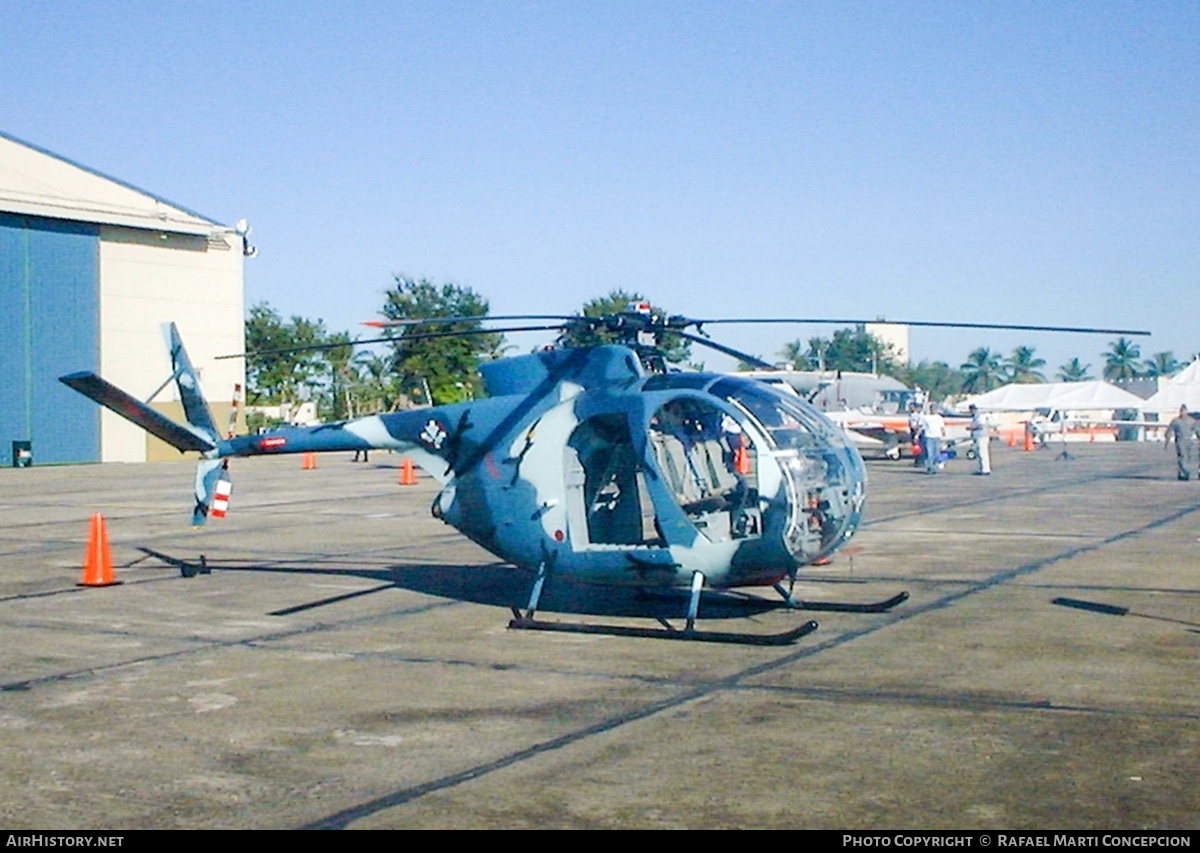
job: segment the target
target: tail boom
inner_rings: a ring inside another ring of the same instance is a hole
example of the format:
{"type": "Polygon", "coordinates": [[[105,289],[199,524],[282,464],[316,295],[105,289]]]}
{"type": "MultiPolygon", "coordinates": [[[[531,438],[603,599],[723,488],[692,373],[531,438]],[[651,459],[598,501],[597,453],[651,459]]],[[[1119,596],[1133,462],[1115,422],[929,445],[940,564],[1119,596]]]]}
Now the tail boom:
{"type": "Polygon", "coordinates": [[[221,457],[236,457],[358,450],[393,450],[410,456],[416,464],[440,482],[447,482],[450,474],[451,448],[447,440],[447,428],[423,409],[365,417],[354,420],[307,427],[292,427],[220,441],[215,454],[221,457]]]}

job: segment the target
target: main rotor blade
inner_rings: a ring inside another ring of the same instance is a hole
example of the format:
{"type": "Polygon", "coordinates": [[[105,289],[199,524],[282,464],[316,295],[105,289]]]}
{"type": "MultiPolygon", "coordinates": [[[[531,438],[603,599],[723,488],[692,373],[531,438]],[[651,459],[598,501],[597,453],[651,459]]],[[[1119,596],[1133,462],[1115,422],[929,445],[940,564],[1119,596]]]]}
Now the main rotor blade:
{"type": "Polygon", "coordinates": [[[729,356],[739,359],[744,362],[765,369],[771,369],[775,366],[757,357],[718,343],[704,337],[681,331],[672,332],[688,340],[710,348],[729,356]]]}
{"type": "Polygon", "coordinates": [[[1150,336],[1151,332],[1143,330],[1115,329],[1081,327],[955,322],[892,320],[884,319],[779,318],[734,318],[700,319],[685,318],[688,323],[700,326],[719,323],[726,324],[738,323],[743,324],[822,324],[855,325],[880,324],[920,327],[1057,332],[1064,333],[1109,334],[1137,336],[1150,336]]]}
{"type": "Polygon", "coordinates": [[[489,315],[487,316],[461,316],[435,317],[416,319],[403,319],[362,321],[360,325],[377,328],[403,327],[417,325],[442,324],[477,321],[515,321],[554,320],[567,321],[576,319],[578,315],[489,315]]]}
{"type": "MultiPolygon", "coordinates": [[[[555,331],[563,329],[563,325],[553,325],[523,326],[408,334],[397,336],[362,339],[336,343],[317,344],[217,356],[213,360],[246,358],[289,353],[326,350],[349,346],[378,343],[393,343],[449,337],[473,336],[528,331],[555,331]]],[[[469,318],[477,320],[481,318],[469,318]]]]}

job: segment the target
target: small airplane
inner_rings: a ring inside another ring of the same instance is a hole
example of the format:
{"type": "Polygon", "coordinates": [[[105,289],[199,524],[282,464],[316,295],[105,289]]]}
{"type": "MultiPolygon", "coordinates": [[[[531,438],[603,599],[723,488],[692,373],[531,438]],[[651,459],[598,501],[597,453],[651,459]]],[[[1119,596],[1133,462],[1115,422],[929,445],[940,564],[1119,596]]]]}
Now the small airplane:
{"type": "MultiPolygon", "coordinates": [[[[824,414],[847,433],[851,441],[861,453],[876,453],[893,460],[899,460],[915,442],[907,415],[889,415],[868,411],[844,410],[840,411],[828,411],[824,414]]],[[[945,434],[943,440],[948,448],[970,441],[970,418],[947,414],[944,418],[945,434]]]]}
{"type": "MultiPolygon", "coordinates": [[[[799,371],[786,369],[743,371],[736,375],[759,380],[778,387],[782,391],[796,393],[821,410],[824,415],[843,430],[851,443],[862,454],[879,455],[897,461],[914,443],[909,421],[909,406],[924,408],[927,402],[923,390],[909,388],[893,377],[863,373],[799,371]]],[[[948,414],[945,418],[946,441],[949,446],[970,440],[970,418],[948,414]]]]}
{"type": "MultiPolygon", "coordinates": [[[[608,331],[619,336],[620,343],[575,348],[563,346],[485,363],[480,368],[487,397],[449,405],[375,415],[315,426],[283,428],[257,435],[222,437],[202,396],[198,377],[174,323],[166,327],[171,367],[186,421],[178,424],[89,371],[62,376],[62,382],[180,450],[201,453],[195,480],[193,523],[199,525],[228,499],[230,458],[314,452],[389,449],[405,454],[441,485],[431,513],[503,560],[534,573],[525,607],[514,606],[509,628],[765,645],[790,644],[817,628],[815,620],[776,635],[697,630],[701,590],[772,585],[792,609],[885,612],[908,598],[903,592],[879,602],[812,604],[792,597],[799,569],[829,558],[855,535],[866,495],[865,464],[843,431],[803,399],[756,380],[721,374],[668,372],[657,342],[668,333],[765,367],[759,360],[688,330],[719,322],[797,322],[785,320],[700,320],[657,314],[644,303],[606,317],[555,316],[490,318],[494,320],[554,321],[552,325],[481,329],[482,333],[537,329],[608,331]],[[544,586],[555,578],[647,589],[688,589],[684,629],[548,622],[535,618],[544,586]]],[[[402,330],[411,339],[464,334],[402,330]]],[[[419,323],[458,323],[481,318],[437,318],[419,323]]],[[[1086,330],[1129,335],[1130,331],[1086,330]]]]}
{"type": "Polygon", "coordinates": [[[786,364],[771,370],[757,370],[741,371],[740,375],[789,387],[820,410],[825,411],[849,409],[860,410],[866,408],[881,414],[905,414],[911,401],[924,402],[924,392],[909,387],[894,377],[888,375],[842,370],[797,370],[786,364]]]}

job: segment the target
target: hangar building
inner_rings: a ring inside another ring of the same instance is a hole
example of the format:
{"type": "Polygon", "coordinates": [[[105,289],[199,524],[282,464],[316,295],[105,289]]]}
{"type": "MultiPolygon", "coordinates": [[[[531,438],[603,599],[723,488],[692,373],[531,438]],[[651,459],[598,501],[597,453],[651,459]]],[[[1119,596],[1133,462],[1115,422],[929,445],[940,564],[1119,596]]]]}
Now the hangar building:
{"type": "MultiPolygon", "coordinates": [[[[122,182],[0,133],[0,466],[10,466],[30,442],[34,463],[131,462],[180,457],[176,451],[56,381],[61,374],[92,370],[138,398],[148,399],[171,373],[160,326],[174,320],[199,371],[217,424],[226,423],[236,385],[244,383],[244,365],[238,360],[214,360],[214,356],[242,352],[244,339],[243,263],[246,246],[242,233],[122,182]]],[[[154,405],[170,417],[180,418],[172,387],[155,395],[154,405]]]]}

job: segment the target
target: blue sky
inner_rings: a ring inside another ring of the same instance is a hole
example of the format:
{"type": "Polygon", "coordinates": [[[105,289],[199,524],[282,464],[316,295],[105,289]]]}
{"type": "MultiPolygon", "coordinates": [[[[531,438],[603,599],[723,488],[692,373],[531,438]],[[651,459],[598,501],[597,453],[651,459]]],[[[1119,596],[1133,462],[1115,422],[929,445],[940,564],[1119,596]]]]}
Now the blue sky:
{"type": "MultiPolygon", "coordinates": [[[[1182,360],[1200,349],[1195,308],[1200,274],[1200,6],[1194,2],[307,2],[175,3],[0,0],[0,130],[227,223],[247,217],[260,255],[246,263],[246,297],[347,330],[376,314],[394,272],[469,285],[489,300],[494,313],[569,313],[615,287],[641,291],[671,311],[696,316],[824,316],[1146,328],[1142,354],[1171,349],[1182,360]]],[[[960,363],[974,346],[1034,345],[1053,370],[1074,355],[1098,371],[1111,337],[913,330],[912,356],[960,363]]],[[[720,340],[771,359],[787,340],[832,334],[832,327],[721,327],[720,340]]],[[[521,349],[546,339],[520,337],[521,349]]]]}

